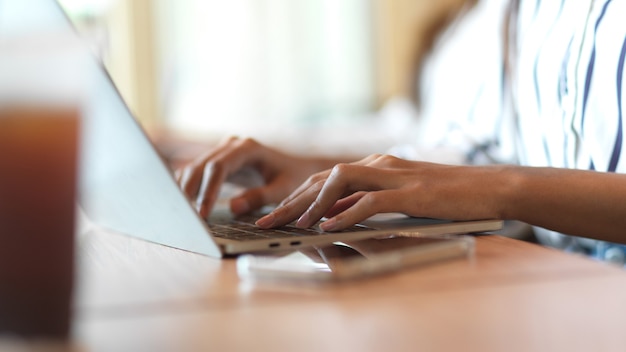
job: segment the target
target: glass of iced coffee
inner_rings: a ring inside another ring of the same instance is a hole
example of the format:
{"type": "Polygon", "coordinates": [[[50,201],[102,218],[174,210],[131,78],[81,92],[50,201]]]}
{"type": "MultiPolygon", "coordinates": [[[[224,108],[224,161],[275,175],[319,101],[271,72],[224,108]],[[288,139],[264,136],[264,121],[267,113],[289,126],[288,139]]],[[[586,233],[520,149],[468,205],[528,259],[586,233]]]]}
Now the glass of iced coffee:
{"type": "Polygon", "coordinates": [[[0,336],[16,336],[20,338],[39,337],[66,340],[70,335],[72,295],[74,285],[75,219],[78,162],[83,80],[80,68],[80,49],[75,42],[58,38],[38,37],[0,39],[0,336]]]}

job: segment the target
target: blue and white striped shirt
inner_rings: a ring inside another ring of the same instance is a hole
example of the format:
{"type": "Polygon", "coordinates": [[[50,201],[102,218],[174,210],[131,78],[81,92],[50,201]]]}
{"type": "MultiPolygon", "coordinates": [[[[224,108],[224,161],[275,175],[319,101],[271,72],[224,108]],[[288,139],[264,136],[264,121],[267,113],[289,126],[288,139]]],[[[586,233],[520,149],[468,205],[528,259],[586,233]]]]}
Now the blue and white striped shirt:
{"type": "MultiPolygon", "coordinates": [[[[614,0],[575,0],[545,1],[521,1],[519,13],[517,48],[519,54],[512,82],[515,125],[520,147],[517,155],[521,164],[532,166],[547,166],[604,171],[626,173],[626,145],[623,141],[624,132],[623,119],[624,88],[626,84],[624,73],[626,50],[626,1],[614,0]]],[[[623,247],[605,243],[566,236],[538,228],[536,232],[541,242],[568,250],[588,253],[598,258],[624,262],[623,247]]]]}
{"type": "MultiPolygon", "coordinates": [[[[458,138],[450,142],[450,126],[463,126],[469,142],[505,162],[515,162],[529,166],[544,166],[626,173],[626,148],[624,118],[626,107],[626,65],[626,0],[521,0],[515,30],[515,53],[510,82],[511,95],[502,94],[504,79],[502,37],[494,40],[494,33],[503,33],[506,0],[482,0],[456,27],[434,54],[427,66],[428,73],[423,84],[431,94],[424,98],[424,123],[432,145],[444,141],[459,145],[458,138]],[[449,92],[444,98],[434,96],[444,91],[449,92]],[[442,131],[434,138],[433,129],[442,131]],[[499,55],[496,62],[492,55],[499,55]]],[[[543,229],[535,229],[541,243],[576,252],[583,252],[602,259],[625,262],[626,247],[603,242],[567,236],[543,229]]]]}

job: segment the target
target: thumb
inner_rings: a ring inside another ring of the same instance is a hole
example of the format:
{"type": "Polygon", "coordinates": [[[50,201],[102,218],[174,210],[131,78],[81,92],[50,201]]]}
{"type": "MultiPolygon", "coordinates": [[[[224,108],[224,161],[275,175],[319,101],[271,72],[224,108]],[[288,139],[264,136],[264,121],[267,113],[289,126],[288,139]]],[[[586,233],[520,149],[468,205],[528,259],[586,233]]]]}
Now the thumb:
{"type": "Polygon", "coordinates": [[[261,187],[257,188],[252,188],[245,191],[241,194],[235,197],[230,200],[230,211],[234,213],[232,214],[239,215],[245,214],[258,209],[267,204],[265,194],[265,187],[261,187]]]}
{"type": "Polygon", "coordinates": [[[268,204],[276,203],[282,199],[279,194],[275,189],[275,185],[271,184],[265,186],[249,189],[230,200],[230,204],[231,212],[236,215],[242,215],[258,209],[268,204]]]}

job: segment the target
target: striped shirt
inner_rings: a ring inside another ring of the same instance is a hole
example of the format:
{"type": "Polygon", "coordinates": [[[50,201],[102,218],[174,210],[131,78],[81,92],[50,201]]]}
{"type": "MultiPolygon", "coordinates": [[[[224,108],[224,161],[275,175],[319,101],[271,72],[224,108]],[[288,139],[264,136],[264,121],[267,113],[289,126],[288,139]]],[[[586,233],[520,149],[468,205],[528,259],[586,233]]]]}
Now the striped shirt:
{"type": "MultiPolygon", "coordinates": [[[[502,33],[506,5],[504,0],[484,0],[455,27],[427,65],[428,74],[422,83],[432,95],[424,97],[424,122],[431,144],[453,143],[459,145],[458,136],[451,142],[451,126],[463,126],[466,143],[460,145],[473,158],[477,149],[501,162],[514,162],[529,166],[545,166],[626,173],[626,148],[624,118],[626,107],[626,80],[624,76],[626,52],[626,0],[521,0],[515,30],[515,53],[510,83],[511,95],[502,94],[504,78],[501,40],[493,40],[494,33],[502,33]],[[436,98],[437,91],[445,91],[445,84],[457,86],[444,98],[436,98]],[[450,105],[451,98],[460,103],[450,105]],[[498,55],[496,63],[491,55],[498,55]],[[478,70],[481,60],[486,61],[478,70]]],[[[622,263],[626,262],[626,247],[614,244],[569,236],[538,228],[535,232],[542,243],[570,251],[586,253],[595,257],[622,263]]]]}

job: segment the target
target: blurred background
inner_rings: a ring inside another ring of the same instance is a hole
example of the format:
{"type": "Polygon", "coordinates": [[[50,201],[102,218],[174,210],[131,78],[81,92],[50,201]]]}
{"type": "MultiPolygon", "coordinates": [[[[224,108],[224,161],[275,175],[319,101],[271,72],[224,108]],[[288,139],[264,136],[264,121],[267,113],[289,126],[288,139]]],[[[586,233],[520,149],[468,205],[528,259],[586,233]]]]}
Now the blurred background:
{"type": "MultiPolygon", "coordinates": [[[[324,134],[326,143],[347,145],[353,142],[344,133],[350,129],[352,138],[371,138],[372,153],[398,139],[398,133],[407,133],[401,123],[394,132],[382,135],[376,120],[385,107],[403,111],[401,119],[411,119],[414,94],[416,60],[427,46],[423,34],[461,9],[466,0],[228,0],[60,0],[63,6],[84,36],[88,38],[107,67],[122,94],[140,122],[155,135],[179,135],[189,139],[211,141],[230,134],[250,136],[272,144],[297,138],[302,143],[302,131],[308,131],[307,137],[324,134]]],[[[312,142],[301,144],[304,148],[311,148],[312,142]]]]}

